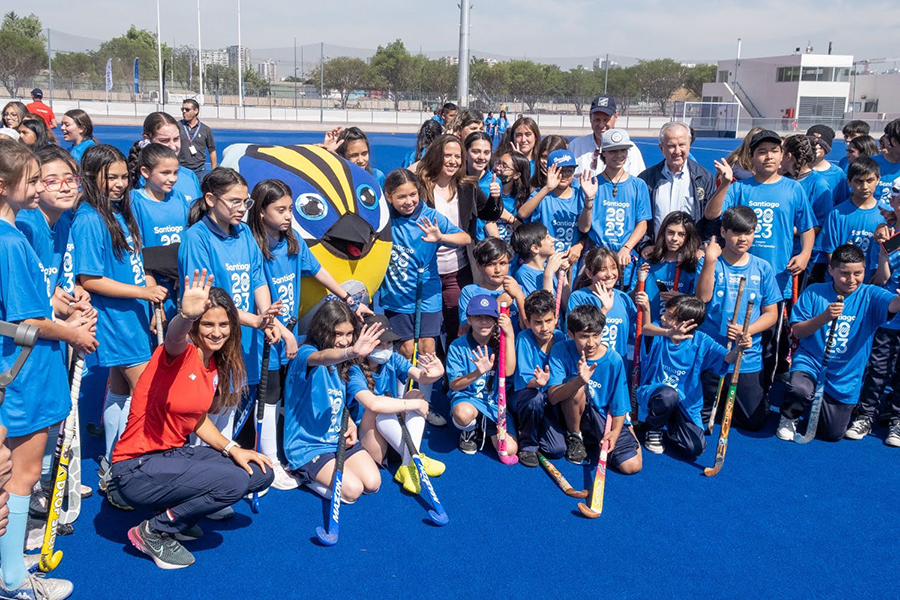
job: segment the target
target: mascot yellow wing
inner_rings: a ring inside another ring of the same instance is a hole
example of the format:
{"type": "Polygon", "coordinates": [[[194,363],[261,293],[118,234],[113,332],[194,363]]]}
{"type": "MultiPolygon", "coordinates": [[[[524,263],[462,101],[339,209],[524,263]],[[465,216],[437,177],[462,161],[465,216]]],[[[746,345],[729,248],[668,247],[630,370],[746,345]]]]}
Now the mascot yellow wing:
{"type": "MultiPolygon", "coordinates": [[[[259,182],[266,179],[279,179],[291,187],[293,198],[293,229],[306,243],[323,268],[330,272],[346,291],[359,301],[369,303],[382,282],[390,260],[392,244],[389,211],[380,186],[370,173],[320,147],[311,145],[279,146],[236,144],[225,149],[222,166],[236,169],[246,179],[251,189],[259,182]]],[[[300,320],[299,331],[305,331],[309,319],[319,304],[336,298],[310,276],[302,279],[296,314],[300,320]]]]}

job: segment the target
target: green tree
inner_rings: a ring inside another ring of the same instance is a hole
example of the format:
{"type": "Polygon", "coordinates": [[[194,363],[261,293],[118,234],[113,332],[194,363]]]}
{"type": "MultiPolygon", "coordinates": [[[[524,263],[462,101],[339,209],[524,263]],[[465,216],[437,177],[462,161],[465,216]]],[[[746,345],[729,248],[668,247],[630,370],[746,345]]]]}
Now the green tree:
{"type": "Polygon", "coordinates": [[[510,79],[509,64],[505,62],[489,65],[486,60],[475,59],[470,68],[470,79],[471,91],[475,97],[489,107],[499,105],[509,92],[509,83],[510,79]]]}
{"type": "MultiPolygon", "coordinates": [[[[113,38],[102,43],[94,56],[98,73],[105,73],[107,60],[112,59],[113,82],[133,82],[133,65],[135,57],[139,59],[140,67],[145,76],[145,86],[147,81],[156,82],[158,70],[157,39],[155,34],[145,29],[137,29],[133,24],[124,35],[113,38]]],[[[172,52],[169,46],[162,44],[163,59],[171,61],[172,52]]],[[[167,82],[171,82],[172,78],[170,72],[166,78],[167,82]]],[[[128,88],[131,92],[133,98],[133,88],[130,84],[128,88]]],[[[149,86],[155,89],[156,85],[149,86]]]]}
{"type": "Polygon", "coordinates": [[[546,99],[556,94],[559,90],[559,82],[561,74],[559,67],[552,65],[539,64],[526,60],[515,60],[507,63],[507,67],[509,75],[509,92],[515,99],[526,103],[529,111],[533,111],[536,104],[542,98],[546,99]]]}
{"type": "Polygon", "coordinates": [[[641,87],[635,73],[635,67],[629,67],[625,68],[617,67],[609,69],[607,93],[615,98],[620,112],[626,112],[629,107],[640,100],[641,94],[641,87]]]}
{"type": "Polygon", "coordinates": [[[458,75],[458,66],[449,64],[446,60],[440,59],[430,60],[421,56],[421,90],[426,93],[440,105],[449,101],[457,93],[458,75]]]}
{"type": "MultiPolygon", "coordinates": [[[[369,73],[369,67],[366,62],[358,58],[342,57],[334,57],[324,62],[324,82],[325,90],[337,90],[340,96],[340,109],[346,109],[349,97],[352,92],[366,87],[370,78],[369,73]]],[[[321,80],[321,76],[318,65],[309,77],[318,88],[321,80]]],[[[328,92],[320,90],[323,95],[328,92]]]]}
{"type": "Polygon", "coordinates": [[[402,41],[398,39],[386,46],[379,46],[370,61],[370,65],[373,76],[373,87],[379,87],[387,91],[389,95],[393,100],[395,110],[399,110],[399,102],[403,94],[414,89],[416,77],[413,58],[406,49],[402,41]]]}
{"type": "Polygon", "coordinates": [[[41,23],[33,14],[28,17],[18,17],[14,12],[5,14],[0,31],[0,80],[11,96],[17,98],[19,89],[46,67],[48,59],[44,46],[41,23]]]}
{"type": "Polygon", "coordinates": [[[671,59],[667,58],[646,61],[641,59],[635,67],[635,75],[643,92],[650,101],[657,103],[661,111],[665,114],[668,102],[674,92],[681,88],[685,80],[686,67],[671,59]]]}
{"type": "Polygon", "coordinates": [[[717,73],[717,65],[713,64],[699,64],[691,68],[686,69],[684,79],[683,86],[689,91],[699,100],[702,96],[702,87],[704,83],[710,83],[715,82],[717,73]]]}
{"type": "Polygon", "coordinates": [[[73,92],[76,86],[80,82],[96,78],[97,74],[93,57],[89,53],[80,52],[66,53],[58,52],[53,59],[52,64],[54,81],[66,90],[69,99],[73,99],[73,92]]]}
{"type": "Polygon", "coordinates": [[[603,73],[585,69],[580,66],[562,74],[562,86],[563,92],[575,106],[576,114],[583,115],[585,103],[590,101],[590,99],[602,89],[602,79],[603,73]]]}

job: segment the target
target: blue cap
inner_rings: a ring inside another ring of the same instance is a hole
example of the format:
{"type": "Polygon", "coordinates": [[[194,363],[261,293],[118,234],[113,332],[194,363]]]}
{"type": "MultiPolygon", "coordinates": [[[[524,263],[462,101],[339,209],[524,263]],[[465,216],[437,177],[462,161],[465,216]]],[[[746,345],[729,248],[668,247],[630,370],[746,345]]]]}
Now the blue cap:
{"type": "Polygon", "coordinates": [[[469,301],[466,312],[467,316],[485,315],[497,318],[499,317],[498,304],[496,298],[485,294],[473,296],[469,301]]]}
{"type": "Polygon", "coordinates": [[[568,167],[577,167],[577,163],[575,157],[572,152],[563,149],[552,151],[548,156],[547,163],[548,168],[555,166],[559,168],[568,167]]]}

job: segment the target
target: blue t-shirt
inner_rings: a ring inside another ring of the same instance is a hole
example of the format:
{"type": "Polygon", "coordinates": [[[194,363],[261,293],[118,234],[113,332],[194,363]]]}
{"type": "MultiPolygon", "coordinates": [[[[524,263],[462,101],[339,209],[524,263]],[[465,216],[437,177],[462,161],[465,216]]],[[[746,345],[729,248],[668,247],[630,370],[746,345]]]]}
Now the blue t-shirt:
{"type": "Polygon", "coordinates": [[[71,225],[74,215],[73,211],[65,211],[51,228],[44,214],[38,209],[20,211],[16,217],[16,227],[22,232],[37,255],[44,271],[44,277],[51,294],[55,287],[68,282],[70,294],[74,288],[74,276],[71,270],[71,255],[68,260],[68,274],[64,268],[65,258],[70,236],[71,225]]]}
{"type": "Polygon", "coordinates": [[[495,133],[495,129],[497,124],[497,119],[493,117],[489,117],[484,120],[485,131],[489,136],[493,137],[495,133]]]}
{"type": "MultiPolygon", "coordinates": [[[[510,243],[513,230],[512,226],[504,220],[498,220],[494,222],[498,230],[498,237],[508,243],[510,243]]],[[[501,194],[501,199],[504,209],[513,215],[517,215],[517,209],[516,205],[517,199],[513,196],[501,194]]],[[[477,218],[476,233],[476,241],[481,241],[487,237],[485,230],[486,221],[477,218]]],[[[486,191],[482,186],[482,189],[486,196],[490,196],[489,187],[486,191]]],[[[488,187],[490,184],[490,174],[486,172],[487,181],[488,187]]],[[[481,187],[481,180],[479,184],[481,187]]]]}
{"type": "MultiPolygon", "coordinates": [[[[608,413],[615,417],[627,415],[630,410],[630,400],[624,363],[622,357],[608,349],[601,358],[594,360],[587,360],[588,365],[597,365],[587,387],[589,399],[599,413],[601,419],[605,420],[608,413]]],[[[549,358],[550,376],[547,387],[561,385],[577,373],[577,366],[581,357],[573,340],[567,340],[553,345],[549,358]]]]}
{"type": "MultiPolygon", "coordinates": [[[[627,362],[632,353],[628,349],[633,348],[634,338],[634,330],[633,325],[636,321],[637,310],[632,298],[620,290],[613,289],[614,298],[613,305],[606,317],[606,322],[602,334],[602,343],[622,356],[627,362]]],[[[567,314],[571,312],[575,307],[586,304],[593,305],[602,310],[602,304],[599,298],[588,288],[583,288],[574,292],[570,295],[567,307],[567,314]]]]}
{"type": "Polygon", "coordinates": [[[336,451],[340,435],[342,411],[347,400],[346,383],[339,377],[337,366],[309,366],[308,361],[311,355],[319,350],[313,346],[305,344],[299,347],[297,355],[289,366],[285,381],[284,408],[284,452],[292,469],[298,469],[320,455],[336,451]]]}
{"type": "MultiPolygon", "coordinates": [[[[705,319],[698,329],[709,336],[716,342],[722,345],[727,345],[727,326],[733,315],[741,276],[746,277],[746,283],[735,323],[742,326],[748,302],[754,299],[754,306],[751,316],[751,324],[759,318],[762,308],[779,303],[783,298],[776,285],[772,267],[765,261],[751,254],[748,263],[742,266],[731,265],[722,257],[718,258],[715,268],[713,297],[706,307],[707,311],[705,319]]],[[[761,332],[752,337],[752,347],[744,351],[741,367],[742,373],[753,373],[762,370],[761,332]]],[[[705,257],[701,257],[698,266],[698,273],[702,271],[705,257]]]]}
{"type": "MultiPolygon", "coordinates": [[[[195,270],[206,270],[214,276],[214,285],[222,288],[230,294],[237,309],[249,313],[256,313],[254,291],[266,285],[262,264],[262,254],[247,225],[242,223],[232,227],[230,235],[226,233],[206,215],[202,220],[191,226],[184,235],[178,254],[178,270],[181,281],[187,275],[192,276],[195,270]]],[[[249,385],[254,385],[259,382],[261,349],[264,332],[248,326],[241,326],[242,347],[249,385]]]]}
{"type": "Polygon", "coordinates": [[[701,418],[701,410],[703,406],[703,395],[701,381],[701,372],[710,371],[722,377],[728,370],[728,365],[725,361],[726,349],[703,332],[696,331],[692,337],[677,344],[668,338],[659,336],[650,338],[648,350],[645,343],[641,356],[641,385],[637,392],[638,401],[641,408],[646,406],[653,391],[663,384],[676,390],[680,400],[680,411],[698,427],[705,428],[701,418]]]}
{"type": "MultiPolygon", "coordinates": [[[[385,364],[378,366],[377,370],[372,370],[372,377],[374,384],[374,388],[370,390],[376,395],[394,398],[401,396],[399,388],[406,385],[409,379],[409,371],[412,367],[412,363],[400,353],[395,351],[385,364]]],[[[357,393],[370,389],[362,369],[359,365],[354,365],[350,368],[347,386],[348,398],[355,399],[357,393]]]]}
{"type": "MultiPolygon", "coordinates": [[[[70,404],[63,343],[58,341],[39,338],[30,356],[15,379],[6,389],[5,399],[0,409],[0,423],[6,426],[10,437],[24,436],[58,423],[70,413],[70,404]]],[[[6,221],[0,219],[0,320],[18,322],[28,319],[53,319],[50,301],[52,287],[48,288],[45,281],[45,269],[23,234],[6,221]]],[[[21,351],[10,337],[0,335],[0,372],[10,368],[21,351]]]]}
{"type": "Polygon", "coordinates": [[[891,162],[881,153],[871,157],[879,166],[881,174],[874,195],[879,200],[879,205],[887,210],[891,210],[890,205],[891,190],[894,180],[900,177],[900,162],[891,162]]]}
{"type": "MultiPolygon", "coordinates": [[[[801,179],[797,180],[806,193],[817,226],[823,227],[828,216],[835,207],[835,194],[823,174],[816,171],[811,171],[801,179]]],[[[816,239],[810,264],[826,260],[821,251],[821,231],[816,239]]],[[[802,249],[800,238],[798,234],[794,239],[793,255],[798,255],[802,249]]]]}
{"type": "MultiPolygon", "coordinates": [[[[516,337],[516,354],[517,358],[515,374],[513,378],[513,388],[517,391],[525,389],[530,381],[534,380],[534,372],[537,367],[543,370],[549,365],[549,354],[542,351],[531,329],[525,329],[516,337]]],[[[561,331],[555,330],[551,347],[563,342],[567,339],[561,331]]],[[[545,391],[546,386],[540,390],[545,391]]]]}
{"type": "Polygon", "coordinates": [[[540,202],[529,218],[529,222],[539,222],[546,226],[547,230],[555,240],[555,251],[560,252],[567,252],[571,246],[579,240],[581,235],[578,229],[577,220],[583,208],[585,199],[583,190],[579,187],[571,187],[572,195],[568,198],[562,198],[551,193],[546,195],[540,202]]]}
{"type": "Polygon", "coordinates": [[[872,276],[877,268],[879,245],[873,242],[876,227],[886,221],[877,205],[869,209],[858,208],[852,201],[847,201],[835,207],[826,220],[821,233],[821,247],[824,255],[831,254],[840,245],[851,243],[860,248],[866,256],[866,281],[872,276]]]}
{"type": "MultiPolygon", "coordinates": [[[[264,259],[263,268],[272,301],[282,300],[282,308],[278,318],[285,326],[292,317],[298,317],[301,277],[313,276],[321,269],[321,265],[311,252],[303,239],[299,239],[299,252],[295,254],[288,254],[288,244],[286,239],[281,239],[273,247],[270,243],[270,251],[274,257],[264,259]]],[[[289,362],[284,350],[284,343],[280,342],[271,347],[270,362],[270,370],[275,370],[279,364],[284,365],[289,362]]],[[[260,365],[262,359],[260,354],[260,365]]]]}
{"type": "MultiPolygon", "coordinates": [[[[890,304],[896,295],[876,286],[862,284],[859,288],[845,298],[843,314],[838,318],[825,380],[825,392],[840,403],[854,405],[859,400],[861,379],[870,353],[874,332],[888,320],[890,304]]],[[[816,379],[821,370],[830,323],[809,336],[799,340],[799,345],[793,356],[791,370],[806,372],[816,379]]],[[[800,296],[797,304],[792,311],[791,322],[796,323],[809,320],[824,312],[830,304],[836,301],[837,295],[832,283],[822,283],[809,286],[800,296]]]]}
{"type": "Polygon", "coordinates": [[[728,188],[723,207],[723,212],[734,206],[747,206],[753,209],[757,216],[758,221],[751,253],[769,262],[775,273],[778,286],[782,293],[782,299],[792,297],[792,275],[786,268],[792,256],[794,231],[800,235],[816,225],[806,193],[797,181],[782,177],[776,183],[762,184],[752,178],[735,182],[728,188]]]}
{"type": "Polygon", "coordinates": [[[96,145],[96,142],[92,139],[88,138],[79,143],[74,145],[69,149],[69,153],[78,165],[80,165],[83,154],[90,147],[96,145]]]}
{"type": "MultiPolygon", "coordinates": [[[[833,194],[838,190],[843,189],[847,184],[846,174],[843,169],[833,163],[829,163],[829,168],[824,171],[812,171],[824,179],[833,194]]],[[[813,203],[813,199],[811,196],[810,199],[811,204],[813,203]]]]}
{"type": "MultiPolygon", "coordinates": [[[[650,267],[645,285],[645,291],[648,296],[651,310],[650,320],[654,322],[658,321],[665,308],[665,303],[660,296],[660,290],[656,282],[664,284],[668,290],[673,290],[675,275],[679,264],[675,261],[663,261],[656,263],[649,263],[650,267]]],[[[682,269],[679,276],[679,282],[677,291],[683,294],[694,294],[697,272],[692,273],[682,269]]],[[[642,259],[641,264],[648,263],[642,259]]]]}
{"type": "MultiPolygon", "coordinates": [[[[522,264],[516,271],[514,277],[522,289],[523,293],[526,297],[535,291],[544,289],[544,270],[536,269],[526,264],[522,264]]],[[[554,273],[551,293],[555,297],[558,281],[558,275],[554,273]]]]}
{"type": "Polygon", "coordinates": [[[384,172],[376,168],[372,167],[370,170],[370,172],[376,180],[378,182],[379,186],[383,188],[386,176],[384,172]]]}
{"type": "MultiPolygon", "coordinates": [[[[131,251],[122,253],[120,258],[113,251],[111,235],[99,213],[86,202],[82,202],[76,212],[70,234],[78,243],[75,253],[73,271],[77,275],[105,277],[120,283],[145,287],[145,274],[141,253],[133,251],[134,242],[121,214],[115,213],[116,220],[131,251]]],[[[90,296],[92,304],[98,311],[98,316],[96,337],[99,343],[97,355],[100,366],[130,366],[149,360],[151,353],[149,338],[149,305],[145,300],[130,298],[120,298],[94,293],[90,296]]]]}
{"type": "MultiPolygon", "coordinates": [[[[480,376],[473,383],[461,390],[448,392],[452,407],[461,402],[467,402],[471,404],[483,415],[496,423],[498,416],[498,376],[497,363],[499,359],[497,352],[489,348],[489,352],[495,356],[494,366],[491,370],[480,376]]],[[[448,380],[451,381],[477,370],[473,357],[473,351],[479,346],[471,334],[467,334],[452,341],[448,348],[446,369],[448,380]]],[[[512,418],[507,418],[507,429],[511,435],[515,434],[512,418]]],[[[509,372],[507,379],[513,378],[514,374],[509,372]]],[[[512,415],[508,410],[507,415],[512,415]]]]}
{"type": "Polygon", "coordinates": [[[384,309],[403,314],[415,314],[418,272],[419,267],[424,268],[422,286],[422,313],[433,313],[442,309],[441,286],[437,263],[437,254],[440,244],[422,241],[424,233],[418,225],[419,219],[426,218],[431,222],[436,222],[442,233],[447,234],[462,233],[461,229],[454,225],[442,214],[421,202],[409,216],[404,216],[391,209],[391,232],[393,243],[390,262],[380,289],[380,304],[384,309]]]}
{"type": "Polygon", "coordinates": [[[636,228],[637,223],[651,220],[652,216],[649,192],[646,184],[643,180],[629,175],[627,179],[615,186],[604,177],[598,177],[599,186],[593,210],[589,238],[594,245],[608,248],[614,251],[620,250],[636,228]]]}
{"type": "MultiPolygon", "coordinates": [[[[890,276],[888,280],[882,287],[891,294],[895,294],[897,289],[900,289],[900,251],[895,251],[888,255],[887,260],[890,271],[890,276]]],[[[895,331],[900,330],[900,312],[886,324],[882,326],[895,331]]]]}
{"type": "MultiPolygon", "coordinates": [[[[460,327],[467,324],[467,317],[466,313],[469,301],[475,296],[484,294],[498,299],[505,291],[501,288],[497,290],[489,290],[476,284],[471,284],[464,287],[460,294],[458,307],[460,323],[460,327]]],[[[519,332],[518,306],[514,300],[509,305],[509,315],[515,331],[519,332]]]]}
{"type": "MultiPolygon", "coordinates": [[[[183,166],[179,166],[177,179],[173,187],[173,191],[181,194],[189,206],[202,195],[199,180],[194,172],[183,166]]],[[[145,178],[141,175],[135,188],[143,188],[146,184],[145,178]]]]}

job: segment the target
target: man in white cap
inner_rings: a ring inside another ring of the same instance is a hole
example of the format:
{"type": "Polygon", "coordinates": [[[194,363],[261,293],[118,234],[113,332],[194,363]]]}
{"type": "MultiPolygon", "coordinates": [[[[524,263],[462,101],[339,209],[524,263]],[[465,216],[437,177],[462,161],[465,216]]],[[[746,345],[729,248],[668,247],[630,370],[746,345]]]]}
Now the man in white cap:
{"type": "MultiPolygon", "coordinates": [[[[600,147],[603,134],[610,129],[615,127],[617,118],[617,106],[613,97],[605,95],[599,95],[592,100],[590,112],[590,120],[592,133],[574,139],[569,143],[568,150],[575,155],[577,163],[576,177],[580,176],[582,172],[589,169],[592,176],[596,176],[604,170],[605,166],[600,155],[600,147]]],[[[640,151],[634,144],[629,150],[625,166],[626,172],[635,177],[645,170],[646,166],[640,151]]]]}

